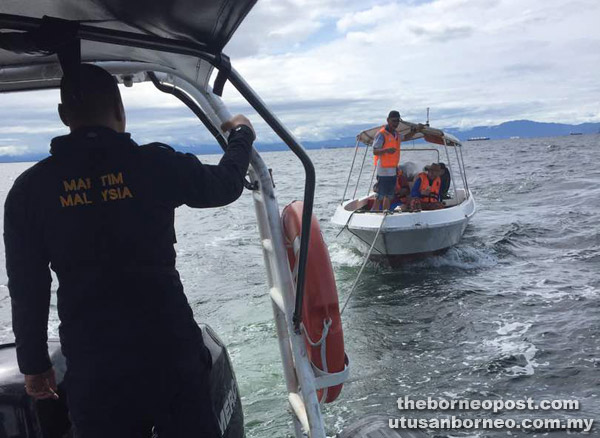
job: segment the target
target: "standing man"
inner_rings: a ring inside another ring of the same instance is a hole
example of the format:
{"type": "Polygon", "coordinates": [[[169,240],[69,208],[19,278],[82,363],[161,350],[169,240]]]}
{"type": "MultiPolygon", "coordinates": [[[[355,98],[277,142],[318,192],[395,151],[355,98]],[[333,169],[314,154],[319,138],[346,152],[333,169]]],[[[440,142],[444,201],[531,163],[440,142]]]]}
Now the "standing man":
{"type": "Polygon", "coordinates": [[[371,211],[380,211],[383,203],[383,210],[389,210],[394,193],[396,184],[396,169],[400,159],[400,136],[396,131],[400,122],[400,113],[394,110],[389,112],[386,125],[377,133],[373,142],[373,150],[378,186],[377,196],[371,211]]]}
{"type": "Polygon", "coordinates": [[[138,146],[125,131],[125,115],[117,83],[109,73],[95,65],[83,64],[73,74],[76,80],[66,77],[61,82],[60,118],[72,133],[53,139],[49,156],[23,173],[15,182],[5,203],[4,236],[18,365],[25,378],[27,393],[36,399],[57,398],[54,374],[47,347],[47,327],[50,299],[50,266],[59,279],[58,306],[62,351],[67,360],[66,392],[68,405],[77,437],[139,437],[154,426],[161,437],[220,437],[213,415],[208,383],[211,359],[183,290],[175,264],[174,208],[184,204],[197,208],[225,206],[241,195],[255,133],[248,119],[238,115],[222,126],[223,131],[230,131],[228,148],[218,165],[203,165],[194,155],[180,153],[161,143],[138,146]]]}

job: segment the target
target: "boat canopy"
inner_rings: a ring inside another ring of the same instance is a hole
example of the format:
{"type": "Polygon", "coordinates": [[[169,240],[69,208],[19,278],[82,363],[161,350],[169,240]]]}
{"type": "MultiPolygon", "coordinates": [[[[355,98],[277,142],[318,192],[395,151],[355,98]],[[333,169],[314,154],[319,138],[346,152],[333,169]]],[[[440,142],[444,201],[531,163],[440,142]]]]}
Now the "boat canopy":
{"type": "MultiPolygon", "coordinates": [[[[428,142],[441,145],[458,147],[461,146],[461,142],[455,137],[438,129],[433,128],[426,124],[414,123],[402,120],[401,120],[397,129],[396,130],[400,136],[401,140],[405,141],[410,140],[423,139],[428,142]]],[[[357,135],[357,141],[370,146],[378,132],[384,126],[377,126],[363,131],[357,135]]]]}
{"type": "Polygon", "coordinates": [[[44,16],[65,20],[78,25],[77,36],[81,38],[81,61],[86,62],[102,62],[121,61],[146,63],[176,70],[179,75],[199,84],[208,81],[214,65],[219,63],[222,50],[257,0],[23,0],[2,0],[0,19],[0,91],[13,91],[57,86],[57,77],[61,77],[57,55],[40,56],[40,48],[24,45],[15,32],[34,31],[39,28],[44,16]],[[199,59],[198,53],[212,54],[217,62],[209,58],[199,59]]]}

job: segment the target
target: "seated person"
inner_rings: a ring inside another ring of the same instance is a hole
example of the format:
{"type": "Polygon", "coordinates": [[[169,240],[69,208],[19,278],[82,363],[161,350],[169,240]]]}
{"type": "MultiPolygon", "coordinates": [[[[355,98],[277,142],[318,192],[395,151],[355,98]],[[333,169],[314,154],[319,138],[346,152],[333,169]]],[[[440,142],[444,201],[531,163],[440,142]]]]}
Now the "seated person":
{"type": "Polygon", "coordinates": [[[440,200],[450,199],[448,192],[450,186],[451,180],[451,176],[449,170],[443,162],[440,162],[439,164],[442,170],[440,177],[441,181],[440,192],[440,200]]]}
{"type": "Polygon", "coordinates": [[[400,170],[402,170],[403,174],[405,175],[409,182],[412,181],[419,172],[419,167],[416,163],[409,161],[407,161],[398,166],[400,170]]]}
{"type": "Polygon", "coordinates": [[[419,198],[422,210],[431,210],[444,208],[444,205],[440,202],[441,172],[441,165],[434,163],[425,167],[426,172],[422,172],[418,174],[412,187],[410,197],[418,200],[419,198]]]}
{"type": "Polygon", "coordinates": [[[410,193],[409,181],[401,166],[397,166],[397,175],[396,184],[394,192],[394,197],[391,203],[390,210],[394,210],[395,208],[399,206],[408,204],[408,197],[410,193]]]}

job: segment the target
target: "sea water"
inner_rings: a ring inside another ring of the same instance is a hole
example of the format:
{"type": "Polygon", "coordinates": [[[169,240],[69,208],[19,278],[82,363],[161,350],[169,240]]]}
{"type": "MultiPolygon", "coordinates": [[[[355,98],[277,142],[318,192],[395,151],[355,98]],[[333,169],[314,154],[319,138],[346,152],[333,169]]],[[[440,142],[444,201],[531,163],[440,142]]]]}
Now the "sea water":
{"type": "MultiPolygon", "coordinates": [[[[343,316],[346,349],[351,361],[351,376],[338,400],[322,408],[330,437],[354,420],[373,413],[399,418],[396,402],[398,397],[462,399],[577,399],[582,407],[576,411],[550,411],[469,412],[472,418],[600,418],[599,384],[600,380],[600,167],[600,135],[470,142],[464,145],[466,171],[478,208],[460,244],[445,253],[393,269],[369,263],[343,316]]],[[[236,203],[225,208],[194,210],[184,207],[176,210],[178,268],[197,321],[210,324],[226,342],[240,386],[248,438],[292,436],[291,422],[256,221],[250,193],[246,191],[236,203]]],[[[346,236],[336,237],[338,230],[329,221],[341,199],[353,153],[351,148],[308,151],[318,175],[314,207],[329,248],[341,300],[345,298],[364,259],[358,244],[346,236]]],[[[303,196],[304,176],[300,162],[289,151],[262,154],[272,170],[280,207],[303,196]]],[[[0,274],[0,341],[12,341],[9,303],[3,249],[0,274]]],[[[4,199],[15,178],[32,163],[0,164],[0,197],[4,199]]],[[[506,431],[439,432],[438,436],[508,436],[506,431]]],[[[415,411],[406,415],[415,418],[442,418],[445,412],[415,411]]],[[[50,336],[57,336],[58,321],[53,303],[50,320],[50,336]]],[[[200,156],[207,163],[217,163],[219,156],[200,156]]],[[[565,431],[549,434],[565,437],[565,431]]]]}

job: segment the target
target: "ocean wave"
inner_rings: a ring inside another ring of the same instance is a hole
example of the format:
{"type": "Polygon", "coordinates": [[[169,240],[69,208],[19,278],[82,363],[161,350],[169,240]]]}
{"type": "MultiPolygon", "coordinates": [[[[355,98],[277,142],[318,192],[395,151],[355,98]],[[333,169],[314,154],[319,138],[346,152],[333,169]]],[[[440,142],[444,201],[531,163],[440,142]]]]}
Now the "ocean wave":
{"type": "Polygon", "coordinates": [[[528,248],[535,244],[537,239],[553,231],[538,224],[528,224],[520,222],[511,222],[511,223],[503,225],[499,231],[497,236],[491,240],[492,247],[500,254],[515,254],[515,249],[528,248]]]}
{"type": "Polygon", "coordinates": [[[539,351],[537,347],[524,336],[533,324],[529,323],[497,321],[499,328],[495,331],[499,336],[492,339],[484,340],[481,345],[487,350],[482,358],[478,359],[484,359],[484,364],[478,368],[483,370],[488,373],[493,374],[500,373],[509,377],[530,376],[535,373],[535,369],[541,365],[535,359],[536,355],[539,351]]]}

